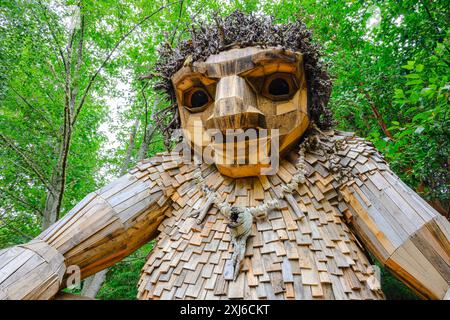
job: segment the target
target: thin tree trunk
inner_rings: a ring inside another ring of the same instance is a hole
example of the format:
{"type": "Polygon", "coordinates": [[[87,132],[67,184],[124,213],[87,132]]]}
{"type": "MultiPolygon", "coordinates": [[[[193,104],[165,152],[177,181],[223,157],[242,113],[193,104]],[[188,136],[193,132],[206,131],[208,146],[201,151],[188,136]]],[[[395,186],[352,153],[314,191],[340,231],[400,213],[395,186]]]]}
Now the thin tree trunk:
{"type": "MultiPolygon", "coordinates": [[[[181,1],[175,1],[161,7],[135,24],[129,31],[124,34],[109,52],[99,67],[91,77],[81,96],[77,105],[77,95],[79,90],[77,78],[79,74],[82,59],[84,35],[84,15],[81,16],[80,38],[78,40],[78,47],[76,51],[77,57],[75,66],[73,66],[72,59],[72,51],[73,41],[76,32],[76,28],[73,29],[66,48],[67,56],[65,54],[48,20],[47,23],[52,36],[65,69],[65,84],[64,123],[62,141],[57,165],[52,175],[50,190],[47,192],[46,205],[43,213],[42,228],[45,229],[58,220],[65,189],[65,185],[67,164],[73,129],[93,84],[98,76],[122,42],[141,25],[159,12],[168,7],[180,2],[181,1]],[[74,74],[72,77],[72,69],[74,69],[74,74]],[[76,85],[71,85],[73,81],[76,85]]],[[[87,296],[95,297],[104,280],[107,270],[102,270],[102,274],[91,276],[95,278],[90,281],[90,285],[86,287],[87,296]]],[[[130,142],[124,162],[121,171],[121,175],[125,174],[128,169],[131,158],[131,154],[134,147],[134,140],[139,123],[137,119],[132,133],[130,137],[130,142]]],[[[39,1],[40,5],[45,8],[41,1],[39,1]]],[[[81,11],[81,3],[79,7],[81,11]]]]}
{"type": "MultiPolygon", "coordinates": [[[[154,124],[154,115],[156,114],[156,110],[158,103],[159,105],[159,101],[160,100],[156,99],[150,111],[151,117],[153,121],[148,123],[146,123],[146,127],[144,129],[144,136],[141,143],[138,153],[137,161],[138,160],[139,161],[144,159],[147,155],[149,145],[153,138],[153,136],[156,130],[156,126],[154,124]]],[[[146,105],[146,110],[148,110],[147,105],[147,101],[144,92],[142,91],[143,98],[146,105]]],[[[147,116],[146,114],[146,118],[147,120],[147,116]]]]}
{"type": "Polygon", "coordinates": [[[121,176],[125,174],[128,170],[131,159],[132,152],[134,148],[135,143],[135,139],[139,125],[140,121],[139,122],[139,118],[137,118],[132,128],[132,132],[130,134],[129,142],[127,150],[126,155],[122,164],[121,171],[120,169],[120,174],[121,176]]]}
{"type": "Polygon", "coordinates": [[[77,57],[75,66],[72,64],[73,44],[73,40],[78,30],[74,27],[72,31],[66,47],[67,55],[65,57],[61,47],[60,48],[65,74],[64,89],[65,93],[64,104],[64,117],[62,134],[57,163],[52,173],[51,182],[51,187],[47,193],[45,207],[43,212],[42,229],[46,229],[58,220],[65,191],[66,173],[70,147],[72,138],[73,128],[75,124],[73,120],[74,114],[74,107],[76,103],[77,94],[79,89],[78,84],[78,79],[82,59],[84,39],[84,15],[81,16],[80,33],[76,52],[77,57]],[[74,74],[72,76],[72,69],[74,74]]]}
{"type": "MultiPolygon", "coordinates": [[[[95,298],[102,286],[106,278],[106,275],[109,269],[107,268],[85,279],[81,293],[81,295],[86,297],[95,298]]],[[[136,135],[139,125],[139,116],[135,121],[131,131],[128,145],[126,153],[120,172],[121,176],[125,174],[128,170],[129,165],[131,161],[132,152],[134,148],[136,135]]]]}
{"type": "Polygon", "coordinates": [[[58,215],[58,198],[60,198],[61,190],[53,190],[51,191],[47,191],[47,193],[44,211],[43,210],[42,224],[41,226],[42,230],[45,230],[55,222],[57,221],[58,215]]]}
{"type": "Polygon", "coordinates": [[[67,169],[67,164],[72,135],[72,129],[70,125],[70,117],[67,109],[69,105],[66,103],[66,112],[63,136],[57,165],[52,174],[51,183],[51,189],[47,191],[46,204],[43,212],[42,227],[43,231],[58,220],[65,190],[66,173],[67,169]]]}
{"type": "MultiPolygon", "coordinates": [[[[58,157],[57,164],[52,173],[51,180],[49,184],[46,199],[45,207],[43,211],[42,228],[45,229],[58,220],[59,216],[65,189],[66,174],[70,145],[71,145],[72,133],[79,115],[84,105],[93,85],[101,71],[102,71],[118,48],[131,34],[152,17],[164,9],[176,4],[181,1],[175,1],[161,7],[139,21],[120,38],[102,61],[100,65],[92,75],[89,80],[82,93],[80,99],[77,99],[79,91],[79,78],[83,57],[85,22],[81,1],[78,5],[81,14],[80,27],[71,29],[70,36],[67,40],[67,45],[63,48],[50,20],[46,13],[48,9],[44,3],[39,0],[38,3],[42,7],[46,23],[58,55],[65,73],[64,89],[65,93],[64,108],[64,121],[58,157]],[[76,50],[73,50],[75,38],[77,42],[76,50]],[[72,60],[74,52],[77,58],[72,60]]],[[[129,161],[124,164],[123,168],[128,168],[129,161]]]]}
{"type": "Polygon", "coordinates": [[[153,137],[156,128],[152,124],[148,124],[147,127],[146,131],[146,135],[142,141],[140,148],[138,152],[138,161],[141,160],[145,159],[147,155],[149,145],[153,137]]]}
{"type": "Polygon", "coordinates": [[[103,270],[96,273],[96,274],[89,277],[84,280],[83,289],[82,287],[81,295],[87,297],[94,298],[96,297],[104,282],[106,278],[106,275],[109,269],[108,268],[103,270]]]}
{"type": "Polygon", "coordinates": [[[375,104],[367,92],[365,92],[365,96],[368,101],[373,113],[379,124],[381,128],[384,133],[389,139],[393,140],[393,136],[392,135],[388,129],[386,124],[384,121],[382,116],[378,110],[375,104]]]}

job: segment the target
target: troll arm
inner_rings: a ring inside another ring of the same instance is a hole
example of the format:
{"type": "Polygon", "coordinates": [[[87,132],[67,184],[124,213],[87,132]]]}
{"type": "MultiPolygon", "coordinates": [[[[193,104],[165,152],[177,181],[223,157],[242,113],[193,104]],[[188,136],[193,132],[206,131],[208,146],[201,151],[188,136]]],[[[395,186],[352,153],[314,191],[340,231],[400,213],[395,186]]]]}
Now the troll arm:
{"type": "Polygon", "coordinates": [[[116,263],[156,236],[158,226],[163,219],[166,211],[169,207],[167,181],[163,185],[161,177],[160,163],[153,165],[150,160],[140,165],[130,173],[120,178],[103,188],[88,195],[59,221],[44,231],[35,239],[29,243],[0,251],[0,299],[50,299],[62,288],[67,286],[67,278],[79,269],[81,280],[116,263]]]}
{"type": "Polygon", "coordinates": [[[449,299],[450,263],[450,226],[447,220],[435,210],[396,176],[390,169],[382,157],[371,144],[358,138],[353,137],[348,139],[340,152],[340,159],[347,169],[348,180],[342,183],[339,190],[347,206],[344,212],[347,222],[357,236],[369,251],[388,269],[403,282],[410,287],[423,298],[434,299],[449,299]]]}

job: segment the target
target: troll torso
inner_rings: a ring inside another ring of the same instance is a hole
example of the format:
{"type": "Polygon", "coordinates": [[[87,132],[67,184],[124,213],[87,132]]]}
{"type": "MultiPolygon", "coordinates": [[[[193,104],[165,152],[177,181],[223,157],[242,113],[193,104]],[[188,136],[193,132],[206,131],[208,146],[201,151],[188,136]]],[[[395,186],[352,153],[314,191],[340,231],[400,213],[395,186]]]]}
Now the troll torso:
{"type": "MultiPolygon", "coordinates": [[[[329,132],[329,144],[337,140],[345,141],[337,158],[349,174],[338,177],[330,171],[330,157],[321,149],[308,152],[306,156],[307,170],[306,182],[302,184],[292,193],[304,217],[283,200],[279,209],[270,210],[266,219],[255,219],[238,276],[234,280],[231,259],[233,251],[227,220],[216,207],[212,206],[200,225],[191,214],[205,205],[205,198],[193,177],[195,165],[183,164],[178,154],[161,154],[142,163],[133,173],[141,175],[161,174],[161,183],[170,190],[171,209],[158,229],[160,233],[144,267],[139,285],[139,299],[379,299],[383,297],[372,266],[360,244],[346,224],[347,208],[340,192],[342,186],[356,184],[352,177],[360,174],[369,175],[371,171],[386,168],[384,161],[375,154],[372,146],[361,139],[329,132]]],[[[229,205],[256,206],[262,201],[279,198],[282,185],[289,183],[295,173],[295,150],[283,157],[277,175],[234,179],[221,175],[214,166],[202,165],[202,173],[208,186],[219,194],[229,205]]]]}

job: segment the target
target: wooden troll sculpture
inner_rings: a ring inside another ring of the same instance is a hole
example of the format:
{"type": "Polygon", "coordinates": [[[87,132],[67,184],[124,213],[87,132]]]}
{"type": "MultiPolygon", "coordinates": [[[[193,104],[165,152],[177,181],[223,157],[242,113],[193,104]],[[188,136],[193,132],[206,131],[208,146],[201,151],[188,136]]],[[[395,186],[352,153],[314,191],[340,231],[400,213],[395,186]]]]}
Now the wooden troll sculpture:
{"type": "Polygon", "coordinates": [[[0,251],[0,299],[52,299],[66,286],[70,268],[76,267],[85,278],[116,263],[152,239],[158,239],[145,264],[139,283],[138,299],[384,299],[369,253],[424,299],[449,299],[450,262],[449,223],[396,176],[370,142],[348,133],[331,130],[331,116],[326,106],[332,88],[326,71],[319,61],[318,47],[311,42],[311,35],[301,22],[277,26],[271,19],[236,12],[225,18],[216,17],[213,24],[192,28],[192,40],[183,42],[176,48],[162,47],[160,61],[156,68],[160,79],[156,88],[163,91],[178,104],[172,123],[183,128],[184,142],[197,157],[208,149],[213,163],[190,161],[178,152],[162,153],[141,162],[126,175],[86,197],[59,221],[46,230],[31,242],[0,251]],[[238,141],[211,141],[210,130],[233,137],[233,130],[250,130],[258,132],[255,137],[238,141]],[[279,163],[270,174],[261,174],[268,167],[267,154],[280,157],[279,163]],[[251,147],[265,141],[271,144],[268,153],[251,147]],[[228,160],[226,149],[230,145],[240,155],[228,160]],[[272,148],[272,141],[278,141],[277,148],[272,148]]]}

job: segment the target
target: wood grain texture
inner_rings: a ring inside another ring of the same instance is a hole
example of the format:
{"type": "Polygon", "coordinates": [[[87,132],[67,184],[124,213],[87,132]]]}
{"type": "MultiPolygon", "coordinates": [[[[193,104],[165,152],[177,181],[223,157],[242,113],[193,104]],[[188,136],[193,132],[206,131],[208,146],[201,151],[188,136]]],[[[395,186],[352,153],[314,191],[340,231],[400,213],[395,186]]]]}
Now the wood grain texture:
{"type": "Polygon", "coordinates": [[[179,171],[177,162],[173,162],[169,154],[163,154],[142,162],[128,174],[97,191],[88,195],[58,222],[46,230],[32,242],[0,252],[0,299],[50,299],[62,288],[66,286],[66,278],[72,274],[65,274],[66,267],[79,266],[82,279],[116,263],[156,236],[158,226],[163,219],[169,206],[169,198],[178,182],[172,177],[179,171]]]}
{"type": "Polygon", "coordinates": [[[339,154],[341,162],[351,169],[350,180],[339,186],[339,192],[342,196],[347,206],[344,213],[351,228],[372,254],[393,273],[423,298],[434,299],[443,299],[449,288],[450,276],[450,229],[449,222],[429,205],[417,194],[402,182],[390,169],[382,157],[368,141],[350,135],[344,141],[344,146],[339,154]]]}
{"type": "MultiPolygon", "coordinates": [[[[166,211],[169,206],[168,201],[172,188],[163,184],[175,180],[170,177],[162,182],[162,172],[168,173],[177,169],[177,163],[171,165],[171,171],[164,169],[162,165],[168,162],[163,160],[162,156],[158,156],[142,162],[128,174],[90,195],[56,224],[38,237],[58,250],[65,258],[66,266],[75,265],[81,269],[81,276],[84,278],[116,263],[156,236],[158,226],[163,219],[166,211]]],[[[170,154],[164,156],[170,158],[170,154]]]]}
{"type": "Polygon", "coordinates": [[[267,168],[271,145],[271,136],[279,140],[278,152],[284,152],[298,141],[309,126],[307,88],[302,55],[291,51],[272,47],[267,48],[247,47],[248,48],[233,49],[210,56],[206,61],[187,64],[171,77],[176,94],[182,127],[187,140],[199,150],[208,146],[214,150],[214,161],[220,173],[235,178],[260,175],[262,168],[267,168]],[[244,129],[255,129],[255,135],[248,139],[240,137],[241,141],[234,144],[235,153],[225,151],[232,143],[224,143],[218,139],[211,143],[213,133],[206,129],[213,129],[224,134],[227,130],[244,129]],[[198,108],[190,108],[190,92],[197,90],[208,93],[208,102],[198,108]],[[269,87],[273,79],[284,79],[289,91],[279,95],[270,93],[269,87]],[[269,131],[268,138],[262,133],[257,136],[256,132],[264,129],[269,131]]]}
{"type": "MultiPolygon", "coordinates": [[[[195,167],[188,164],[180,168],[184,182],[173,192],[171,216],[162,222],[156,244],[144,266],[139,284],[138,299],[380,299],[384,298],[373,269],[359,243],[345,223],[345,218],[339,207],[339,195],[334,185],[335,181],[328,169],[325,157],[310,154],[308,158],[314,157],[315,166],[308,165],[307,183],[295,191],[290,202],[282,201],[281,208],[270,211],[267,220],[256,221],[253,225],[241,271],[237,279],[233,281],[233,268],[230,262],[232,255],[231,239],[226,218],[214,207],[209,209],[200,225],[190,215],[204,203],[202,195],[192,176],[195,167]]],[[[202,165],[202,174],[207,185],[231,204],[256,205],[273,198],[279,198],[282,185],[291,180],[294,173],[295,150],[283,160],[278,175],[236,179],[230,178],[220,174],[215,166],[202,165]]]]}
{"type": "Polygon", "coordinates": [[[16,300],[20,299],[29,300],[44,300],[49,299],[58,292],[65,272],[64,257],[56,250],[43,241],[38,240],[34,240],[26,244],[3,250],[0,254],[0,300],[16,300]]]}
{"type": "MultiPolygon", "coordinates": [[[[267,219],[254,222],[239,277],[233,281],[231,236],[225,219],[214,206],[206,210],[203,221],[197,221],[191,214],[202,209],[206,200],[193,179],[194,164],[184,164],[181,155],[164,153],[143,161],[127,175],[85,198],[60,221],[44,232],[31,243],[0,251],[0,299],[50,299],[64,284],[65,266],[79,265],[83,278],[115,263],[155,236],[158,240],[143,268],[138,290],[141,299],[384,299],[377,277],[364,249],[368,249],[391,271],[425,298],[439,299],[448,297],[450,224],[395,176],[371,144],[348,133],[331,131],[321,138],[323,144],[334,145],[338,140],[341,145],[334,160],[323,150],[313,150],[306,153],[306,182],[298,187],[287,201],[281,200],[280,208],[269,211],[267,219]],[[342,169],[336,173],[330,163],[338,161],[342,169]]],[[[292,150],[283,158],[277,175],[235,179],[222,175],[215,166],[203,164],[201,169],[206,184],[230,204],[253,206],[271,199],[280,198],[282,186],[289,182],[295,172],[296,150],[292,150]]]]}

